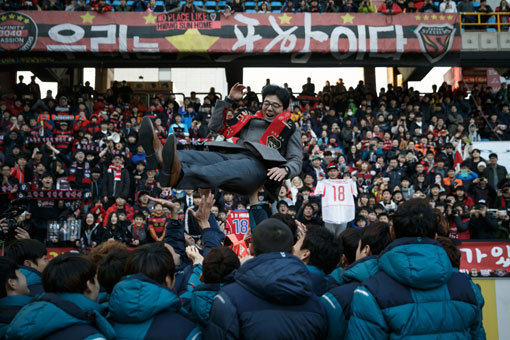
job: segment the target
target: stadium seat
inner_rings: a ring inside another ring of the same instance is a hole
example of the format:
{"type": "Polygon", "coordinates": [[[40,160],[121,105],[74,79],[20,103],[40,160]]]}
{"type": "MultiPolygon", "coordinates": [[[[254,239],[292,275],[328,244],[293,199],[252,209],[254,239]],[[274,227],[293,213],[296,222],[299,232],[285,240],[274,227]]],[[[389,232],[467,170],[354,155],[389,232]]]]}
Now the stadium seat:
{"type": "Polygon", "coordinates": [[[120,5],[120,1],[119,0],[115,0],[112,2],[112,6],[119,6],[120,5]]]}
{"type": "Polygon", "coordinates": [[[480,7],[480,2],[476,1],[473,1],[472,4],[474,8],[476,8],[480,7]]]}
{"type": "Polygon", "coordinates": [[[272,9],[272,11],[270,12],[275,13],[281,13],[283,12],[279,9],[272,9]]]}
{"type": "Polygon", "coordinates": [[[226,1],[219,1],[218,6],[221,8],[226,6],[226,1]]]}
{"type": "Polygon", "coordinates": [[[206,1],[205,3],[205,7],[214,9],[216,6],[216,2],[214,1],[206,1]]]}
{"type": "Polygon", "coordinates": [[[164,7],[165,5],[164,1],[156,1],[156,6],[160,6],[164,7]]]}
{"type": "Polygon", "coordinates": [[[129,0],[131,1],[127,1],[126,4],[128,6],[132,6],[134,2],[134,0],[129,0]]]}
{"type": "Polygon", "coordinates": [[[246,9],[245,12],[248,13],[255,13],[258,12],[254,9],[246,9]]]}
{"type": "Polygon", "coordinates": [[[273,9],[273,12],[275,12],[274,10],[278,10],[281,9],[282,5],[282,3],[278,1],[274,1],[270,3],[271,8],[273,9]]]}
{"type": "Polygon", "coordinates": [[[438,7],[439,9],[440,2],[436,1],[434,2],[434,6],[438,7]]]}
{"type": "Polygon", "coordinates": [[[180,1],[179,4],[179,6],[183,6],[186,2],[184,1],[180,1]]]}
{"type": "Polygon", "coordinates": [[[246,10],[250,9],[254,9],[256,7],[256,3],[253,1],[247,1],[244,3],[245,7],[246,10]]]}
{"type": "Polygon", "coordinates": [[[204,7],[204,5],[203,1],[193,1],[193,5],[199,7],[204,7]]]}

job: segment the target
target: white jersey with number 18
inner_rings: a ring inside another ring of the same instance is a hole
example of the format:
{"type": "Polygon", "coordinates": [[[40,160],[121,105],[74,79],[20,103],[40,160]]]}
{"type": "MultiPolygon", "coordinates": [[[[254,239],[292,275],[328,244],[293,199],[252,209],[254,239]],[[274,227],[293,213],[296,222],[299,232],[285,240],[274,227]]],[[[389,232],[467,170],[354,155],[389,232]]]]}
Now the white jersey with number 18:
{"type": "Polygon", "coordinates": [[[319,195],[322,196],[322,213],[324,222],[336,224],[346,223],[352,221],[355,217],[355,205],[354,196],[358,196],[356,183],[350,179],[328,179],[319,181],[315,190],[315,195],[319,195]]]}

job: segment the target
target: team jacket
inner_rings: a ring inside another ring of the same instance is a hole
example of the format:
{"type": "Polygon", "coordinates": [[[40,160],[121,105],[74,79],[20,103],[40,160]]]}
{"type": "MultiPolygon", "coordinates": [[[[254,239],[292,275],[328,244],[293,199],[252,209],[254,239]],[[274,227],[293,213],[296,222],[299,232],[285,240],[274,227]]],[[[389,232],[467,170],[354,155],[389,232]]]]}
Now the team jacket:
{"type": "Polygon", "coordinates": [[[352,315],[349,321],[346,339],[457,339],[486,339],[482,323],[482,309],[484,302],[479,289],[467,276],[453,270],[447,255],[439,243],[432,239],[416,237],[396,239],[381,254],[378,260],[379,271],[363,282],[361,287],[355,290],[351,305],[352,315]]]}

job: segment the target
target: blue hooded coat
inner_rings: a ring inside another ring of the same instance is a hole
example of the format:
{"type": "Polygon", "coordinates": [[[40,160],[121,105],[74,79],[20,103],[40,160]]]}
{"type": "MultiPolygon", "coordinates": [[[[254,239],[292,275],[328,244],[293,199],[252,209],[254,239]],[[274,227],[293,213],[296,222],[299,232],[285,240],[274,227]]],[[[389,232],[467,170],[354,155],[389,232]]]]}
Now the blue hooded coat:
{"type": "Polygon", "coordinates": [[[4,338],[8,327],[18,312],[26,305],[31,302],[33,298],[29,296],[19,295],[13,296],[7,296],[1,299],[0,300],[0,339],[4,338]]]}
{"type": "Polygon", "coordinates": [[[28,287],[30,292],[30,296],[35,297],[39,295],[44,292],[42,287],[41,278],[41,273],[35,269],[31,267],[25,266],[20,266],[20,271],[25,275],[28,287]]]}
{"type": "Polygon", "coordinates": [[[243,339],[247,340],[256,339],[294,339],[307,340],[325,338],[327,333],[327,317],[318,297],[314,294],[310,274],[301,260],[290,254],[281,252],[263,254],[245,262],[235,274],[235,282],[224,287],[215,297],[210,316],[210,320],[205,335],[205,339],[243,339]]]}
{"type": "Polygon", "coordinates": [[[118,339],[171,339],[201,340],[201,331],[194,323],[180,314],[181,306],[181,301],[174,291],[155,282],[143,274],[127,276],[115,286],[110,297],[109,304],[111,320],[118,339]]]}
{"type": "Polygon", "coordinates": [[[27,305],[19,311],[7,330],[6,339],[25,339],[29,340],[44,339],[51,340],[62,339],[85,340],[101,338],[106,339],[115,339],[115,333],[111,326],[101,314],[106,309],[82,294],[72,293],[49,293],[43,295],[31,303],[27,305]]]}
{"type": "Polygon", "coordinates": [[[354,290],[365,280],[379,271],[378,266],[377,257],[373,256],[368,256],[350,265],[346,270],[342,272],[339,280],[342,284],[332,289],[321,297],[321,301],[325,307],[328,317],[329,328],[328,329],[328,339],[343,339],[347,327],[347,323],[350,317],[351,311],[350,307],[354,290]]]}
{"type": "Polygon", "coordinates": [[[429,238],[400,238],[391,243],[380,255],[378,260],[379,272],[366,280],[355,290],[351,306],[352,314],[348,324],[346,339],[457,339],[486,339],[482,323],[482,309],[484,302],[478,287],[465,275],[453,270],[447,255],[439,243],[429,238]]]}

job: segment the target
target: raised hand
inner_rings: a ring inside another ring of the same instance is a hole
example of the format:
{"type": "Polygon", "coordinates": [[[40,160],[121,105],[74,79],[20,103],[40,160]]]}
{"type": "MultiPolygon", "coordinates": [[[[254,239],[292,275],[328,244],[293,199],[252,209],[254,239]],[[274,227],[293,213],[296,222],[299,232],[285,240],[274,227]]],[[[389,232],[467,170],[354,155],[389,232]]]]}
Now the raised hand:
{"type": "Polygon", "coordinates": [[[238,101],[242,99],[246,93],[246,86],[243,85],[239,83],[236,83],[231,89],[229,93],[228,98],[234,101],[238,101]]]}

